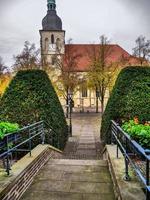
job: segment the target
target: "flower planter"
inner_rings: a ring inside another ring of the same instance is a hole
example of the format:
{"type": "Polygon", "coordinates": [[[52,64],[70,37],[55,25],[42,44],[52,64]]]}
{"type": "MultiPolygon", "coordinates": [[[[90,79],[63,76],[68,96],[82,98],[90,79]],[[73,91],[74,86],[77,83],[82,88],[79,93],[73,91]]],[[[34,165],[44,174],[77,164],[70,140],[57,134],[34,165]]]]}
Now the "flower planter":
{"type": "Polygon", "coordinates": [[[138,123],[138,121],[131,120],[128,122],[126,122],[121,126],[122,130],[130,136],[132,140],[134,140],[144,149],[146,153],[150,153],[150,127],[149,123],[143,124],[138,123]]]}

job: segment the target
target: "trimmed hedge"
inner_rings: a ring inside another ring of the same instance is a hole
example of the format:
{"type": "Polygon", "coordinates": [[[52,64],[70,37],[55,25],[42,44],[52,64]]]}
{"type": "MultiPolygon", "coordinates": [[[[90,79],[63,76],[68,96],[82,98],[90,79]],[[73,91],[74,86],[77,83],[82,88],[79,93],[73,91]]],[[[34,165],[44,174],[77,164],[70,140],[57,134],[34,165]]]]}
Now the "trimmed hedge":
{"type": "Polygon", "coordinates": [[[110,131],[111,120],[115,120],[119,122],[121,122],[122,119],[127,120],[132,119],[136,116],[138,117],[140,122],[146,121],[150,121],[150,67],[139,67],[134,66],[136,67],[128,67],[123,69],[120,73],[114,87],[109,99],[104,113],[102,118],[101,135],[101,139],[106,143],[110,143],[111,134],[110,131]]]}
{"type": "MultiPolygon", "coordinates": [[[[1,99],[0,106],[0,119],[3,121],[8,121],[13,123],[17,123],[22,126],[25,126],[41,120],[45,121],[45,127],[49,130],[52,128],[56,133],[52,132],[55,136],[53,139],[53,145],[58,148],[63,149],[66,142],[68,136],[67,125],[62,107],[60,103],[56,93],[50,81],[48,75],[44,71],[40,70],[27,70],[25,71],[19,71],[15,77],[14,77],[9,86],[4,94],[1,99]]],[[[47,133],[46,142],[51,144],[50,134],[47,133]]]]}

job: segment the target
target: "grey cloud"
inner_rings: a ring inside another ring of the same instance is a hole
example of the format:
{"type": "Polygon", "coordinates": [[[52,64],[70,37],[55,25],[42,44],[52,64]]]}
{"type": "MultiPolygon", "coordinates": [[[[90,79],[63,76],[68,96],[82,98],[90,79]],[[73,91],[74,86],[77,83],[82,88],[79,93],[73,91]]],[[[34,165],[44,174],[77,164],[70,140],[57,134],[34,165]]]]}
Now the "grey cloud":
{"type": "MultiPolygon", "coordinates": [[[[145,36],[150,38],[150,24],[150,0],[117,0],[119,5],[120,3],[128,12],[128,14],[132,15],[141,33],[139,34],[145,35],[145,36]]],[[[137,28],[136,26],[135,28],[137,28]]]]}
{"type": "Polygon", "coordinates": [[[17,3],[19,0],[10,0],[12,1],[8,0],[0,0],[0,16],[4,15],[6,11],[10,9],[12,5],[17,3]]]}
{"type": "Polygon", "coordinates": [[[145,18],[150,19],[150,0],[117,0],[119,1],[117,2],[121,1],[120,2],[126,6],[127,6],[127,9],[131,11],[130,12],[136,13],[138,14],[139,12],[143,14],[144,15],[139,17],[143,18],[141,17],[145,18]]]}
{"type": "Polygon", "coordinates": [[[140,8],[146,10],[144,9],[149,10],[150,2],[149,0],[131,0],[133,1],[129,0],[121,0],[124,4],[128,4],[127,5],[132,7],[133,8],[140,8]]]}

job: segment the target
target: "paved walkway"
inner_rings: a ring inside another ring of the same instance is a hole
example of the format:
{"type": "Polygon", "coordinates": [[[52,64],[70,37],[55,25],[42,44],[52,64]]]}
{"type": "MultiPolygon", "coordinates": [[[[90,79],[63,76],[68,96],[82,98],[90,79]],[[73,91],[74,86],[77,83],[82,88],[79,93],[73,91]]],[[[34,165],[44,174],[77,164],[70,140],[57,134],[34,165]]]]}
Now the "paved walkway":
{"type": "Polygon", "coordinates": [[[87,113],[85,114],[73,114],[73,137],[69,139],[69,140],[64,151],[64,155],[63,158],[70,159],[82,159],[87,160],[85,159],[91,160],[96,159],[100,159],[100,156],[101,146],[99,138],[100,138],[100,114],[91,113],[87,113]]]}
{"type": "Polygon", "coordinates": [[[35,178],[30,188],[26,192],[22,198],[22,200],[114,200],[113,186],[108,168],[106,161],[102,160],[98,160],[99,151],[98,147],[100,143],[99,139],[99,135],[100,117],[97,115],[88,114],[84,115],[83,114],[73,115],[73,136],[70,140],[67,145],[62,159],[56,159],[50,160],[46,165],[35,178]]]}

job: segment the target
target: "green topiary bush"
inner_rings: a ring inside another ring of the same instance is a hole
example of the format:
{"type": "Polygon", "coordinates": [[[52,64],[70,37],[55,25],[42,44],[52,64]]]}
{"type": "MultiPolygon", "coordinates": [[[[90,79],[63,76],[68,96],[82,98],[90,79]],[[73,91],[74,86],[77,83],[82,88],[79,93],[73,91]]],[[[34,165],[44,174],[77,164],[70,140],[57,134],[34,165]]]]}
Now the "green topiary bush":
{"type": "MultiPolygon", "coordinates": [[[[50,81],[48,75],[44,71],[40,70],[29,70],[23,71],[18,72],[11,82],[9,86],[1,99],[0,106],[0,119],[3,121],[8,121],[13,123],[17,123],[22,126],[25,126],[41,120],[45,121],[45,126],[49,131],[51,127],[54,131],[55,138],[53,138],[54,144],[57,148],[63,149],[68,136],[67,126],[63,110],[56,93],[50,81]]],[[[49,144],[51,139],[49,134],[47,132],[46,141],[49,144]]]]}
{"type": "Polygon", "coordinates": [[[110,130],[111,120],[115,120],[119,122],[123,119],[126,120],[132,119],[136,116],[139,118],[140,122],[146,121],[150,121],[150,67],[128,67],[124,69],[123,69],[119,75],[115,85],[109,99],[104,113],[102,118],[101,135],[101,139],[106,143],[110,143],[111,136],[110,135],[110,130]]]}

